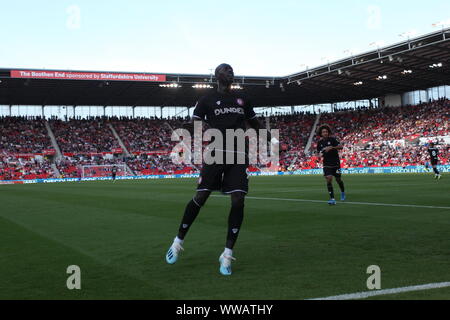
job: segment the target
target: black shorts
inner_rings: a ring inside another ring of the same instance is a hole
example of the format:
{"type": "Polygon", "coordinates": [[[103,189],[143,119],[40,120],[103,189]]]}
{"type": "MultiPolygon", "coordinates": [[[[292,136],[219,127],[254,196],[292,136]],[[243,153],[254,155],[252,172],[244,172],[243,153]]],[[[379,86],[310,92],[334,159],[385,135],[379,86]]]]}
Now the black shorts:
{"type": "Polygon", "coordinates": [[[322,170],[324,171],[324,175],[325,177],[329,176],[333,176],[337,178],[341,178],[342,174],[341,169],[340,167],[326,167],[322,170]]]}
{"type": "Polygon", "coordinates": [[[439,162],[437,159],[432,159],[431,162],[432,167],[433,166],[437,166],[439,162]]]}
{"type": "Polygon", "coordinates": [[[247,174],[248,165],[244,164],[217,164],[207,165],[205,164],[201,171],[197,191],[221,191],[222,193],[229,194],[237,192],[248,193],[248,172],[247,174]]]}
{"type": "Polygon", "coordinates": [[[113,173],[112,176],[113,180],[114,179],[116,178],[116,174],[113,173]]]}

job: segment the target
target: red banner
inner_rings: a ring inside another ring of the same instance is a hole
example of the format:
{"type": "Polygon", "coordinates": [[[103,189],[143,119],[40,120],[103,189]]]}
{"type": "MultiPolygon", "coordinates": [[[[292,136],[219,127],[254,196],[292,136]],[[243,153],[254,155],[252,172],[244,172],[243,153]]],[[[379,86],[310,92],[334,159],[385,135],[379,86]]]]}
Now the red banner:
{"type": "Polygon", "coordinates": [[[121,73],[99,72],[80,72],[58,71],[29,70],[28,70],[12,70],[9,75],[13,78],[51,79],[68,80],[91,80],[114,81],[132,81],[155,82],[166,82],[166,75],[147,74],[139,73],[121,73]]]}
{"type": "Polygon", "coordinates": [[[166,150],[159,150],[157,151],[140,151],[132,152],[133,155],[139,155],[143,154],[150,155],[165,155],[170,154],[170,151],[166,150]]]}
{"type": "Polygon", "coordinates": [[[43,152],[41,153],[21,153],[13,154],[14,157],[19,158],[29,158],[37,156],[42,156],[55,155],[56,153],[56,151],[54,150],[43,150],[43,152]]]}
{"type": "Polygon", "coordinates": [[[121,154],[123,153],[123,149],[121,148],[113,148],[112,151],[114,154],[121,154]]]}
{"type": "Polygon", "coordinates": [[[34,153],[36,154],[30,153],[17,153],[19,154],[14,154],[14,157],[19,158],[31,158],[36,156],[40,156],[44,155],[41,153],[34,153]]]}
{"type": "Polygon", "coordinates": [[[48,149],[50,150],[43,150],[43,154],[46,155],[55,155],[56,153],[57,152],[53,149],[48,149]]]}

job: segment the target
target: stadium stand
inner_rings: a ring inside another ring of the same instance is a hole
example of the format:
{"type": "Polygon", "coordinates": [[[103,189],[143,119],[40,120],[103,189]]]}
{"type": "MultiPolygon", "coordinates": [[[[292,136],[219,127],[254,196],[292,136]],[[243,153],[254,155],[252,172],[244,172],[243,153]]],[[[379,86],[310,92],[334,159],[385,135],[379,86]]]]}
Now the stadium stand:
{"type": "Polygon", "coordinates": [[[49,122],[62,152],[65,153],[80,154],[95,153],[110,152],[117,148],[121,148],[118,142],[114,137],[110,129],[107,125],[109,119],[96,117],[95,118],[83,119],[71,119],[67,121],[52,119],[49,122]]]}
{"type": "Polygon", "coordinates": [[[44,179],[51,178],[55,177],[54,171],[51,167],[51,163],[48,159],[37,160],[29,158],[18,158],[14,156],[10,155],[4,155],[0,157],[0,180],[21,180],[44,179]]]}
{"type": "MultiPolygon", "coordinates": [[[[56,177],[56,173],[52,166],[53,162],[63,177],[80,177],[80,165],[109,165],[126,163],[135,175],[172,174],[195,173],[199,168],[172,164],[170,153],[176,142],[171,141],[172,129],[180,128],[187,119],[129,118],[106,118],[72,119],[65,121],[54,119],[48,120],[65,158],[57,160],[51,155],[42,152],[53,148],[42,118],[5,117],[1,119],[0,130],[0,179],[30,179],[56,177]],[[121,147],[107,124],[113,126],[129,151],[131,156],[126,156],[121,152],[114,152],[121,147]]],[[[342,153],[342,164],[344,168],[355,167],[373,167],[423,165],[429,160],[424,145],[428,141],[436,141],[441,151],[441,164],[449,164],[449,147],[442,138],[450,135],[449,121],[450,109],[450,100],[442,99],[413,106],[376,108],[367,108],[356,110],[322,114],[321,123],[326,123],[332,126],[338,138],[345,147],[342,153]]],[[[305,148],[317,115],[308,113],[296,113],[291,115],[277,115],[270,118],[270,128],[280,130],[281,152],[280,163],[282,171],[320,168],[320,160],[314,152],[314,144],[309,155],[305,155],[305,148]]],[[[261,169],[255,167],[250,170],[255,171],[261,169]]]]}
{"type": "Polygon", "coordinates": [[[36,117],[0,117],[0,150],[12,154],[28,154],[41,153],[45,150],[52,149],[51,142],[46,129],[42,118],[36,117]]]}
{"type": "Polygon", "coordinates": [[[131,118],[123,117],[119,119],[115,118],[111,120],[111,123],[114,127],[130,153],[135,152],[143,152],[163,150],[170,150],[172,145],[171,139],[172,131],[169,126],[165,125],[165,122],[169,122],[176,128],[180,127],[177,120],[160,120],[156,118],[131,118]]]}
{"type": "Polygon", "coordinates": [[[296,113],[292,115],[285,115],[275,116],[270,118],[271,128],[280,130],[280,166],[283,171],[287,170],[295,162],[297,158],[302,156],[304,152],[316,115],[307,113],[296,113]]]}
{"type": "MultiPolygon", "coordinates": [[[[344,167],[368,167],[401,166],[425,164],[428,157],[423,147],[419,143],[421,138],[429,138],[434,141],[438,140],[436,137],[449,136],[449,128],[450,100],[442,99],[414,106],[396,107],[359,111],[343,112],[332,114],[325,114],[322,118],[322,122],[329,124],[333,127],[337,136],[345,147],[342,155],[344,167]]],[[[442,144],[441,163],[444,164],[448,162],[448,148],[442,144]]]]}

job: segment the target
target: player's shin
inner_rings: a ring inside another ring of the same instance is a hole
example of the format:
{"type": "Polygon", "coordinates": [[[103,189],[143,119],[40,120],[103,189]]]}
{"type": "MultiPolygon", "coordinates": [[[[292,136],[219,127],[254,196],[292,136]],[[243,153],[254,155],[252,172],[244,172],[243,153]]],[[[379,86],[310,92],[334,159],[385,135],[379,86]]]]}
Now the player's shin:
{"type": "Polygon", "coordinates": [[[182,221],[180,225],[178,235],[178,239],[183,240],[184,240],[185,237],[191,226],[197,217],[199,213],[201,208],[200,204],[196,203],[195,199],[192,199],[188,204],[186,207],[182,221]]]}
{"type": "Polygon", "coordinates": [[[236,242],[243,222],[244,212],[244,195],[232,195],[232,206],[230,212],[228,223],[228,231],[226,245],[226,249],[232,250],[234,247],[236,242]]]}
{"type": "Polygon", "coordinates": [[[334,199],[335,198],[334,195],[334,191],[333,187],[332,182],[327,182],[327,187],[330,197],[330,199],[334,199]]]}
{"type": "Polygon", "coordinates": [[[345,193],[343,192],[345,192],[345,187],[344,182],[340,179],[336,179],[337,182],[340,188],[341,192],[345,193]]]}

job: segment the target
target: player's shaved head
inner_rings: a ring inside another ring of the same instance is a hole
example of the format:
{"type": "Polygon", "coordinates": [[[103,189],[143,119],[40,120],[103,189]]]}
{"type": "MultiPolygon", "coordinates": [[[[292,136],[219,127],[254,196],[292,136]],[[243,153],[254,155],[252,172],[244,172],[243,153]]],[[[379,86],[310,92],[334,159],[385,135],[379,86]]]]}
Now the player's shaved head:
{"type": "Polygon", "coordinates": [[[218,66],[215,71],[215,76],[218,82],[223,85],[226,86],[230,86],[234,81],[234,73],[233,69],[229,64],[223,63],[218,66]]]}
{"type": "Polygon", "coordinates": [[[225,70],[229,69],[233,70],[233,69],[230,65],[226,63],[224,63],[220,64],[220,65],[216,67],[215,72],[215,76],[217,77],[219,73],[225,70]]]}

